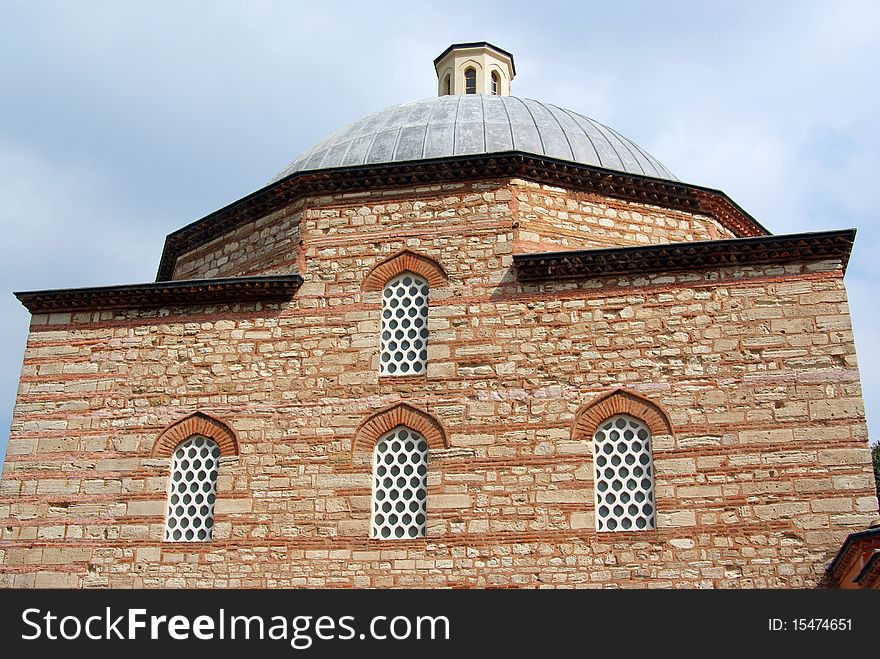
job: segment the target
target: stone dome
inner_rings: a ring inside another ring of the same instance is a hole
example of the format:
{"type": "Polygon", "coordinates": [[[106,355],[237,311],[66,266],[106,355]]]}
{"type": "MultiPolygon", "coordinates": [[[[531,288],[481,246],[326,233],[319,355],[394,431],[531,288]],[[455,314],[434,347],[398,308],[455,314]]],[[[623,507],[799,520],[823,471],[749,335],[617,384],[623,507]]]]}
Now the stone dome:
{"type": "Polygon", "coordinates": [[[304,152],[277,175],[273,182],[297,172],[333,168],[517,151],[633,174],[677,181],[675,176],[650,154],[612,129],[590,118],[548,103],[515,97],[472,94],[439,96],[400,104],[367,116],[340,129],[304,152]]]}

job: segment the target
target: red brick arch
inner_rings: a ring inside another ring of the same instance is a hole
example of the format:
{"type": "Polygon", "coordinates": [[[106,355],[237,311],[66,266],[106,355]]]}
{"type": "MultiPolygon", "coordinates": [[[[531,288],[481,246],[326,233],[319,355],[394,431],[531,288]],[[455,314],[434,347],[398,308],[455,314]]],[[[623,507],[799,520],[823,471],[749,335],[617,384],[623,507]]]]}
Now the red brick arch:
{"type": "Polygon", "coordinates": [[[366,276],[362,284],[362,291],[381,291],[389,280],[405,271],[412,272],[426,279],[430,287],[437,287],[444,286],[448,281],[448,277],[445,271],[439,263],[432,259],[409,250],[405,249],[373,266],[366,276]]]}
{"type": "Polygon", "coordinates": [[[181,442],[194,435],[200,435],[214,440],[217,444],[223,457],[239,454],[239,445],[235,434],[227,424],[203,412],[196,412],[171,424],[164,429],[155,442],[150,457],[170,457],[181,442]]]}
{"type": "Polygon", "coordinates": [[[371,451],[379,439],[388,432],[402,425],[422,435],[431,449],[449,448],[448,438],[440,422],[432,415],[417,409],[405,403],[400,403],[383,409],[375,413],[362,422],[355,431],[352,446],[353,453],[359,451],[371,451]]]}
{"type": "Polygon", "coordinates": [[[671,422],[667,414],[661,406],[634,392],[620,388],[602,395],[581,407],[576,414],[572,434],[572,440],[591,440],[600,424],[611,417],[620,414],[626,414],[638,419],[646,424],[653,435],[672,434],[673,430],[671,422]]]}

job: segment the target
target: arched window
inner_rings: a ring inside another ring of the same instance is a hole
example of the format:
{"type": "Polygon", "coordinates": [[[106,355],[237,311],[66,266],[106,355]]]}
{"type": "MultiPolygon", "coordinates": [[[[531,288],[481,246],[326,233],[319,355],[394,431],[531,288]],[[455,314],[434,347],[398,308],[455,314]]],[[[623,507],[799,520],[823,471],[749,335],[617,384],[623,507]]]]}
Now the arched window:
{"type": "Polygon", "coordinates": [[[201,435],[193,435],[179,444],[173,453],[170,483],[169,481],[165,534],[165,541],[209,541],[212,534],[218,463],[220,455],[220,449],[214,441],[201,435]]]}
{"type": "Polygon", "coordinates": [[[493,71],[491,74],[491,91],[492,95],[500,95],[500,80],[499,76],[497,72],[493,71]]]}
{"type": "Polygon", "coordinates": [[[384,375],[418,375],[425,372],[427,363],[427,349],[428,331],[427,326],[429,286],[425,279],[409,271],[405,271],[387,282],[383,290],[382,321],[380,345],[380,372],[384,375]]]}
{"type": "Polygon", "coordinates": [[[425,537],[426,515],[428,445],[423,436],[405,426],[398,426],[381,437],[374,448],[373,459],[372,518],[371,537],[377,539],[400,539],[425,537]]]}
{"type": "Polygon", "coordinates": [[[469,68],[465,70],[465,90],[466,94],[476,94],[476,70],[473,68],[469,68]]]}
{"type": "Polygon", "coordinates": [[[451,95],[452,91],[451,82],[451,74],[447,73],[444,80],[444,87],[443,85],[445,95],[451,95]]]}
{"type": "Polygon", "coordinates": [[[650,429],[641,421],[625,414],[618,414],[601,423],[595,432],[593,445],[594,449],[596,524],[597,531],[621,531],[655,529],[655,517],[654,485],[650,429]]]}

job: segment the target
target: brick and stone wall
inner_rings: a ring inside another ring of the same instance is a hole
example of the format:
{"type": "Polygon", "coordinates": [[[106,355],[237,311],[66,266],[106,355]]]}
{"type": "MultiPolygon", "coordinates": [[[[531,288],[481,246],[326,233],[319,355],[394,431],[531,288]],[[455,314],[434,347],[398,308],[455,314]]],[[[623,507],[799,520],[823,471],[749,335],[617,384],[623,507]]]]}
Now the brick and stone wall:
{"type": "MultiPolygon", "coordinates": [[[[0,488],[0,586],[271,586],[784,587],[816,585],[843,538],[878,515],[841,263],[833,261],[529,284],[517,282],[513,259],[519,213],[532,195],[560,196],[548,188],[487,182],[308,199],[286,231],[264,227],[267,254],[218,263],[219,245],[178,263],[179,276],[223,276],[295,265],[306,281],[291,303],[34,315],[0,488]],[[653,440],[658,516],[655,531],[599,534],[595,531],[591,443],[583,429],[597,402],[620,390],[669,421],[671,433],[658,424],[653,440]],[[371,419],[391,410],[430,433],[427,538],[401,541],[369,540],[371,419]],[[220,460],[214,540],[210,543],[162,542],[169,459],[154,447],[168,427],[198,411],[234,432],[220,460]],[[430,290],[428,376],[399,378],[378,376],[381,292],[363,284],[375,265],[405,249],[435,261],[448,278],[430,290]]],[[[698,218],[669,224],[676,236],[710,237],[710,229],[698,218]]],[[[263,240],[241,236],[242,250],[259,250],[263,240]]]]}
{"type": "MultiPolygon", "coordinates": [[[[303,273],[316,264],[316,251],[347,247],[346,255],[365,238],[380,242],[389,237],[400,239],[426,234],[432,242],[450,226],[463,224],[468,232],[497,232],[500,228],[513,233],[513,253],[644,245],[735,237],[734,233],[710,217],[514,179],[396,189],[307,198],[179,255],[175,265],[173,279],[206,278],[296,272],[303,273]]],[[[365,245],[356,254],[367,254],[369,246],[365,245]]]]}
{"type": "Polygon", "coordinates": [[[238,276],[245,274],[285,274],[297,271],[295,259],[300,243],[300,225],[302,202],[298,202],[255,221],[244,224],[235,230],[181,255],[175,263],[173,279],[194,279],[238,276]]]}
{"type": "Polygon", "coordinates": [[[594,194],[563,189],[515,179],[512,183],[514,215],[518,225],[515,253],[526,253],[575,249],[589,249],[708,240],[736,237],[734,233],[711,217],[604,197],[594,194]]]}

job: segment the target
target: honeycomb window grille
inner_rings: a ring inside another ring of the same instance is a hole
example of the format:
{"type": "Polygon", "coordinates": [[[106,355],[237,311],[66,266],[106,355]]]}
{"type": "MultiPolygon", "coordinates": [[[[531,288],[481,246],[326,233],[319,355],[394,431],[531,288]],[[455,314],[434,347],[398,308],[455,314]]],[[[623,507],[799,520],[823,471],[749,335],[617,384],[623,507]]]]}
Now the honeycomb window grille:
{"type": "Polygon", "coordinates": [[[627,415],[616,415],[603,422],[596,431],[594,437],[594,456],[596,523],[597,531],[633,531],[655,529],[655,517],[654,482],[650,431],[644,423],[627,415]]]}
{"type": "Polygon", "coordinates": [[[428,445],[424,438],[418,433],[400,425],[380,438],[375,447],[373,457],[372,519],[371,538],[389,540],[425,537],[426,514],[428,445]]]}
{"type": "Polygon", "coordinates": [[[209,541],[212,535],[218,463],[220,455],[220,449],[214,441],[203,436],[195,435],[179,443],[173,454],[168,496],[165,532],[165,540],[175,542],[188,542],[209,541]]]}
{"type": "Polygon", "coordinates": [[[380,348],[381,375],[418,375],[426,372],[428,331],[427,327],[429,287],[426,280],[410,272],[404,272],[387,282],[383,291],[382,320],[380,348]]]}

